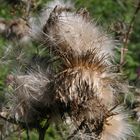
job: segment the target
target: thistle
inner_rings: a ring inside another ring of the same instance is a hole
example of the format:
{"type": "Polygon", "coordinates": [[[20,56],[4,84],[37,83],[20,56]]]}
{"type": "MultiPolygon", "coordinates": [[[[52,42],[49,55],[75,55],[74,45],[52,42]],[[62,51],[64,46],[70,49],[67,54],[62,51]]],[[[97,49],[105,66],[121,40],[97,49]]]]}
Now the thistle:
{"type": "Polygon", "coordinates": [[[39,18],[40,24],[30,22],[28,36],[32,37],[32,40],[38,41],[43,44],[45,44],[44,47],[49,48],[55,57],[59,57],[59,70],[54,72],[51,78],[45,73],[44,75],[41,71],[24,75],[19,75],[15,76],[14,82],[13,86],[15,90],[12,98],[16,101],[12,110],[15,118],[20,121],[24,121],[28,124],[35,123],[36,119],[40,121],[47,118],[49,122],[58,125],[56,120],[60,120],[60,122],[67,122],[67,117],[71,119],[69,122],[73,127],[67,139],[85,139],[94,140],[98,139],[103,140],[126,140],[131,133],[131,128],[127,121],[127,116],[122,113],[123,107],[118,106],[118,97],[121,91],[123,92],[125,85],[120,79],[120,76],[111,68],[115,67],[113,63],[114,55],[114,50],[116,45],[115,41],[109,35],[102,31],[101,27],[98,27],[95,22],[91,20],[87,11],[83,9],[75,12],[72,4],[56,1],[53,3],[48,4],[39,18]]]}

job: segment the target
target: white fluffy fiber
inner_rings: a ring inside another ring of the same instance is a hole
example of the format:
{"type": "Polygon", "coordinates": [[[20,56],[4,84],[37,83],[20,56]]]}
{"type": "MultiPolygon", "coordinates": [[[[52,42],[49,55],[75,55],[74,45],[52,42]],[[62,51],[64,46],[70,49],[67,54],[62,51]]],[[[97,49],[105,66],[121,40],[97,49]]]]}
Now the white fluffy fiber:
{"type": "Polygon", "coordinates": [[[128,123],[128,115],[124,111],[121,106],[118,107],[113,110],[113,113],[116,114],[112,116],[108,118],[107,117],[106,124],[104,125],[104,129],[103,131],[101,140],[127,140],[127,139],[132,133],[131,127],[128,123]]]}
{"type": "MultiPolygon", "coordinates": [[[[63,0],[53,0],[55,1],[51,1],[46,4],[42,10],[41,13],[38,14],[38,16],[32,17],[31,16],[29,20],[30,28],[30,35],[33,39],[34,40],[41,41],[39,40],[43,41],[45,39],[41,37],[43,36],[41,35],[44,35],[43,28],[47,21],[50,15],[50,14],[56,6],[67,7],[73,7],[72,3],[69,0],[66,4],[63,0]]],[[[46,35],[44,36],[48,37],[50,36],[46,35]]]]}
{"type": "MultiPolygon", "coordinates": [[[[115,47],[115,41],[107,34],[102,31],[96,24],[96,22],[86,21],[88,20],[84,19],[82,15],[77,14],[74,12],[66,11],[62,11],[58,16],[56,11],[57,20],[54,26],[56,27],[49,28],[49,32],[45,33],[43,32],[43,28],[50,16],[50,15],[56,6],[57,6],[58,9],[67,8],[73,8],[73,6],[70,2],[64,3],[63,1],[55,0],[55,1],[48,3],[38,18],[34,18],[36,17],[30,19],[31,29],[31,36],[36,39],[40,38],[40,40],[43,34],[44,34],[45,38],[43,40],[50,40],[61,47],[61,44],[65,44],[65,47],[69,47],[69,49],[72,49],[80,54],[85,52],[90,49],[98,49],[100,50],[98,56],[100,58],[103,56],[109,57],[113,58],[114,54],[113,55],[113,50],[115,47]],[[57,28],[59,30],[54,30],[57,28]]],[[[110,60],[106,59],[104,60],[109,63],[110,60]]]]}
{"type": "MultiPolygon", "coordinates": [[[[11,98],[13,99],[9,102],[13,102],[12,103],[10,107],[13,112],[13,114],[17,120],[23,120],[23,119],[27,121],[34,119],[33,117],[32,119],[31,112],[29,112],[33,109],[32,104],[32,100],[36,102],[38,102],[41,96],[44,95],[44,94],[47,84],[49,81],[47,77],[44,73],[40,72],[32,72],[27,75],[19,75],[15,77],[13,85],[15,90],[11,98]]],[[[47,103],[47,100],[46,101],[47,103]]]]}
{"type": "Polygon", "coordinates": [[[78,50],[79,54],[80,54],[87,51],[87,50],[94,49],[94,48],[98,50],[98,49],[100,50],[98,56],[100,59],[103,55],[106,56],[112,56],[113,54],[112,49],[116,47],[115,46],[113,40],[111,39],[98,28],[94,23],[88,22],[86,20],[85,21],[81,15],[75,15],[71,13],[62,13],[59,18],[59,21],[56,26],[58,27],[59,31],[60,32],[53,33],[52,31],[52,37],[50,38],[53,38],[53,35],[61,37],[59,38],[56,37],[56,43],[58,44],[62,42],[63,42],[69,45],[68,47],[72,48],[73,50],[77,52],[78,50]]]}
{"type": "MultiPolygon", "coordinates": [[[[86,19],[82,15],[77,13],[64,10],[59,10],[68,7],[73,7],[73,5],[69,2],[65,4],[63,1],[56,0],[53,2],[48,3],[46,7],[43,11],[38,18],[32,17],[29,22],[31,27],[30,34],[35,40],[43,41],[43,43],[53,42],[50,46],[57,47],[57,49],[63,52],[63,53],[71,51],[76,55],[73,56],[81,56],[85,53],[90,50],[97,50],[97,59],[93,60],[92,63],[99,61],[99,64],[103,65],[110,67],[112,59],[114,56],[113,50],[115,47],[115,41],[107,34],[101,30],[101,28],[96,25],[96,23],[86,19]],[[47,26],[47,21],[49,18],[55,7],[58,8],[54,14],[56,14],[57,20],[54,19],[54,25],[49,25],[53,27],[48,27],[46,32],[43,31],[44,26],[47,26]],[[104,62],[100,64],[100,60],[104,62]],[[58,10],[62,11],[57,13],[58,10]]],[[[82,66],[81,67],[77,65],[78,70],[84,68],[81,71],[82,74],[77,76],[72,82],[72,85],[70,89],[70,93],[75,93],[76,86],[79,84],[78,81],[81,77],[82,82],[86,81],[89,85],[89,86],[93,87],[95,93],[102,101],[103,105],[108,107],[114,103],[114,93],[117,92],[111,85],[114,79],[109,77],[109,70],[105,69],[105,71],[97,71],[97,69],[93,71],[90,67],[86,68],[82,66]]],[[[30,99],[38,100],[38,97],[44,94],[45,87],[49,81],[46,75],[39,73],[30,73],[27,75],[16,76],[16,81],[17,87],[15,91],[16,97],[14,95],[15,99],[16,108],[22,108],[19,110],[23,110],[23,106],[22,102],[26,100],[26,107],[30,107],[30,99]]],[[[106,120],[102,134],[101,140],[127,140],[127,138],[131,133],[131,128],[127,121],[128,116],[122,113],[122,108],[118,107],[112,112],[116,115],[113,115],[106,120]]],[[[70,101],[74,101],[73,100],[73,95],[69,95],[70,101]]],[[[23,112],[18,118],[24,116],[24,111],[20,111],[23,112]]],[[[45,99],[48,103],[52,101],[48,100],[45,99]]],[[[74,96],[78,96],[76,94],[74,96]]]]}

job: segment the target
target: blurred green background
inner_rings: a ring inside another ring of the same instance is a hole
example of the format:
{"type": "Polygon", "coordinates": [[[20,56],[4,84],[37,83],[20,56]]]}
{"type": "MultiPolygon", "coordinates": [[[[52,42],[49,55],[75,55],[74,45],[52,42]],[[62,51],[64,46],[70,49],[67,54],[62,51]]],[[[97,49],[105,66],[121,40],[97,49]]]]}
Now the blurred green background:
{"type": "MultiPolygon", "coordinates": [[[[120,59],[120,50],[122,46],[123,48],[123,40],[126,33],[128,31],[129,25],[131,21],[137,6],[138,0],[72,0],[75,5],[77,9],[84,8],[86,8],[95,22],[100,25],[103,26],[104,30],[111,34],[114,38],[119,39],[119,44],[121,44],[116,47],[116,63],[120,64],[119,63],[120,59]]],[[[130,85],[134,85],[135,86],[139,80],[140,74],[140,13],[138,13],[136,18],[132,29],[130,38],[128,44],[128,49],[127,53],[125,57],[125,64],[122,68],[121,71],[129,80],[130,85]]],[[[16,62],[12,62],[7,64],[1,62],[0,65],[0,104],[4,103],[5,99],[5,85],[7,74],[12,71],[16,71],[17,67],[16,62]]],[[[13,9],[15,8],[13,3],[12,0],[0,0],[0,18],[3,18],[8,20],[17,17],[21,17],[22,12],[21,14],[20,8],[16,8],[15,12],[13,9]]],[[[60,140],[62,139],[54,126],[52,126],[47,130],[46,139],[47,140],[60,140]]],[[[9,46],[9,41],[5,40],[4,38],[0,37],[0,59],[2,59],[5,53],[5,52],[9,46]]],[[[139,123],[137,123],[135,119],[134,120],[130,120],[133,125],[135,136],[130,139],[132,140],[140,140],[140,127],[139,123]]],[[[37,14],[40,10],[48,0],[36,0],[36,7],[38,7],[34,10],[37,14]]],[[[31,139],[32,140],[36,140],[38,136],[37,135],[37,134],[35,130],[34,131],[30,133],[31,139]]],[[[17,140],[18,133],[12,133],[12,134],[9,139],[10,140],[17,140]]],[[[31,53],[28,55],[29,59],[33,56],[36,52],[33,50],[34,46],[31,46],[31,53]]],[[[26,140],[26,133],[22,131],[22,140],[26,140]]],[[[133,94],[134,93],[130,93],[130,98],[128,102],[132,102],[131,101],[133,94]]]]}

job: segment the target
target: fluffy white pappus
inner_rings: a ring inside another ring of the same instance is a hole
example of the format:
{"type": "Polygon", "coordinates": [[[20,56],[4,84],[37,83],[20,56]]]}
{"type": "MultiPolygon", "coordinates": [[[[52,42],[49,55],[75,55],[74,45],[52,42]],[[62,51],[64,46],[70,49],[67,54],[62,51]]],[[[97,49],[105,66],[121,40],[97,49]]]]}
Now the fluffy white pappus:
{"type": "Polygon", "coordinates": [[[23,91],[17,94],[22,94],[26,95],[30,97],[30,96],[37,99],[38,100],[36,97],[43,94],[43,89],[47,84],[49,81],[46,75],[40,72],[38,73],[30,73],[27,75],[22,75],[16,76],[16,82],[15,82],[18,86],[15,91],[16,92],[18,92],[19,90],[23,91]]]}
{"type": "MultiPolygon", "coordinates": [[[[107,79],[102,78],[102,75],[107,75],[107,72],[106,71],[101,74],[102,73],[98,73],[98,71],[83,70],[82,72],[82,76],[80,78],[84,81],[85,81],[90,85],[88,86],[93,88],[95,93],[99,98],[103,104],[107,106],[114,105],[114,104],[116,100],[117,94],[117,90],[113,88],[112,87],[111,85],[113,81],[110,77],[107,77],[107,79]]],[[[117,85],[116,86],[117,88],[117,85]]]]}
{"type": "Polygon", "coordinates": [[[126,81],[122,79],[122,75],[121,75],[118,73],[114,73],[110,71],[105,71],[104,73],[100,74],[100,85],[98,89],[100,94],[99,95],[99,96],[102,100],[103,104],[110,105],[110,104],[113,105],[115,103],[117,103],[118,98],[122,93],[127,95],[129,92],[130,87],[129,86],[128,81],[126,81]]]}
{"type": "Polygon", "coordinates": [[[119,92],[120,93],[117,89],[118,89],[118,85],[116,84],[114,88],[112,85],[115,84],[116,80],[115,82],[115,76],[113,79],[110,75],[114,76],[112,75],[116,75],[115,73],[107,74],[109,73],[105,71],[105,72],[97,76],[100,77],[97,79],[100,79],[98,86],[98,93],[99,93],[98,95],[101,100],[103,104],[108,106],[116,104],[115,103],[117,98],[115,97],[118,97],[119,92]]]}
{"type": "MultiPolygon", "coordinates": [[[[86,20],[83,16],[83,15],[72,12],[67,11],[63,11],[60,13],[57,13],[57,9],[56,11],[56,15],[58,14],[57,19],[56,21],[53,21],[54,23],[53,27],[51,28],[48,27],[48,34],[50,39],[57,44],[58,44],[58,48],[61,47],[61,49],[67,50],[70,49],[74,50],[74,52],[78,52],[79,55],[86,52],[87,50],[91,50],[94,49],[99,50],[98,57],[98,58],[102,58],[104,55],[106,58],[104,61],[109,63],[110,60],[106,57],[110,57],[112,59],[114,55],[113,52],[114,47],[115,49],[115,41],[107,34],[103,32],[101,28],[97,26],[95,22],[91,22],[90,20],[86,20]]],[[[58,6],[58,12],[60,8],[61,9],[62,8],[58,6]]]]}
{"type": "MultiPolygon", "coordinates": [[[[68,88],[69,87],[69,92],[67,93],[66,91],[65,95],[67,96],[63,96],[63,99],[66,103],[68,97],[71,102],[74,99],[79,99],[80,96],[80,100],[77,100],[78,105],[79,104],[83,101],[85,101],[85,97],[92,96],[94,95],[98,97],[102,104],[106,105],[104,106],[109,106],[109,107],[115,104],[116,100],[117,100],[117,96],[118,94],[116,89],[112,88],[111,83],[112,85],[113,80],[108,77],[108,79],[106,80],[102,78],[101,74],[97,71],[93,71],[89,69],[90,70],[84,69],[82,66],[82,70],[78,70],[80,69],[78,68],[74,70],[73,68],[73,73],[77,73],[71,80],[68,78],[67,77],[69,76],[66,76],[65,81],[63,79],[62,83],[64,82],[65,87],[62,88],[63,90],[68,88]],[[92,89],[93,91],[92,95],[87,95],[88,91],[82,91],[82,95],[81,97],[81,93],[77,93],[77,87],[81,88],[86,85],[81,85],[84,83],[86,83],[88,85],[89,89],[92,89]],[[71,85],[70,87],[69,85],[68,87],[68,82],[71,85]]],[[[102,73],[105,75],[106,72],[102,73]]]]}
{"type": "MultiPolygon", "coordinates": [[[[33,40],[36,40],[40,42],[44,41],[43,34],[44,36],[43,28],[45,25],[47,21],[50,16],[51,12],[53,11],[56,6],[61,6],[63,8],[72,8],[74,7],[72,3],[69,1],[65,2],[62,0],[53,0],[55,1],[51,1],[46,4],[39,15],[35,17],[30,17],[29,22],[31,30],[30,28],[30,35],[32,39],[33,37],[33,40]]],[[[46,33],[45,36],[47,36],[49,39],[49,37],[46,33]]]]}
{"type": "Polygon", "coordinates": [[[31,18],[30,21],[31,29],[30,34],[33,38],[33,39],[37,40],[41,42],[44,41],[51,41],[53,45],[54,44],[58,46],[58,48],[64,51],[72,50],[78,54],[79,55],[93,49],[99,50],[98,53],[98,58],[101,59],[104,55],[105,57],[104,62],[108,64],[112,61],[112,59],[114,56],[113,50],[114,50],[116,45],[115,41],[111,38],[111,36],[105,33],[100,27],[96,25],[96,22],[91,22],[91,20],[87,20],[85,16],[84,18],[82,14],[83,13],[79,14],[70,10],[67,10],[70,8],[71,10],[74,6],[69,2],[65,3],[64,1],[55,0],[55,1],[47,3],[47,5],[43,10],[39,17],[37,18],[31,18]],[[51,23],[51,19],[54,24],[50,25],[46,24],[48,21],[48,19],[51,23]],[[44,27],[47,28],[47,32],[43,30],[44,27]]]}
{"type": "Polygon", "coordinates": [[[106,119],[106,124],[104,126],[104,131],[103,129],[101,140],[127,140],[127,138],[131,135],[132,135],[131,125],[129,124],[127,118],[128,120],[128,115],[125,113],[124,112],[122,108],[123,107],[116,107],[118,108],[114,109],[112,113],[114,113],[114,115],[109,117],[109,118],[106,119]]]}
{"type": "MultiPolygon", "coordinates": [[[[13,87],[15,91],[11,98],[12,98],[12,101],[9,101],[12,103],[11,110],[13,113],[16,119],[32,120],[32,113],[30,112],[34,111],[34,107],[32,106],[33,102],[38,103],[38,102],[40,98],[44,93],[44,92],[46,89],[47,84],[49,81],[46,75],[40,72],[39,73],[35,72],[37,73],[30,73],[27,75],[19,75],[15,77],[14,81],[14,85],[13,87]]],[[[47,100],[46,101],[47,103],[47,100]]],[[[33,114],[34,116],[34,113],[33,114]]]]}
{"type": "Polygon", "coordinates": [[[33,39],[31,40],[35,40],[39,42],[43,40],[42,39],[43,31],[42,30],[44,25],[44,21],[43,23],[41,19],[39,18],[41,17],[30,17],[28,22],[29,22],[30,27],[29,34],[29,36],[33,39]]]}
{"type": "Polygon", "coordinates": [[[74,7],[73,3],[71,3],[71,0],[69,1],[59,0],[56,0],[48,2],[47,7],[48,8],[54,9],[56,6],[60,6],[65,8],[65,7],[69,8],[67,7],[74,7]]]}

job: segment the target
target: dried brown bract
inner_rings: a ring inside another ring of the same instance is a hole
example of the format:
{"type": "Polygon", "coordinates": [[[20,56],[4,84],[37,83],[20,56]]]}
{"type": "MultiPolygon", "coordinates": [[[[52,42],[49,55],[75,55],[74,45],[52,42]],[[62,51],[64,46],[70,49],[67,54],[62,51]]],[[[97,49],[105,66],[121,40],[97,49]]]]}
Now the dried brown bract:
{"type": "Polygon", "coordinates": [[[118,96],[123,91],[126,84],[123,83],[119,75],[112,70],[112,67],[115,67],[113,63],[114,53],[113,51],[116,45],[114,40],[92,21],[91,21],[88,13],[86,10],[74,11],[72,5],[56,0],[54,3],[50,2],[40,18],[40,25],[29,21],[30,27],[24,21],[20,20],[11,24],[8,29],[9,33],[9,37],[20,39],[30,35],[33,39],[42,43],[47,48],[49,48],[55,57],[59,57],[59,70],[54,72],[51,78],[47,74],[40,71],[34,73],[30,73],[26,75],[17,75],[15,78],[13,98],[15,102],[12,109],[13,114],[17,120],[24,121],[30,124],[30,122],[35,123],[36,120],[48,119],[50,123],[58,124],[58,122],[67,122],[67,118],[71,118],[69,122],[73,127],[69,127],[69,131],[70,131],[68,139],[99,140],[126,140],[131,133],[131,128],[127,120],[127,115],[124,116],[122,107],[117,106],[118,96]]]}

